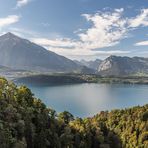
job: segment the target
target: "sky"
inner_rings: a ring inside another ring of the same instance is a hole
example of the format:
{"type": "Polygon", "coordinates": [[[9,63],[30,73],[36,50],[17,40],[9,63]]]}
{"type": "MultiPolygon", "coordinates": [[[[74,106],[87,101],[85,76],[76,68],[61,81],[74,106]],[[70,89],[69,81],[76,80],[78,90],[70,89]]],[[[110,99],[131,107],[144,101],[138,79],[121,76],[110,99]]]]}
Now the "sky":
{"type": "Polygon", "coordinates": [[[25,38],[46,48],[47,49],[72,59],[81,59],[90,60],[98,58],[103,59],[111,55],[126,56],[139,56],[148,57],[148,0],[0,0],[0,35],[11,32],[23,38],[25,38]]]}

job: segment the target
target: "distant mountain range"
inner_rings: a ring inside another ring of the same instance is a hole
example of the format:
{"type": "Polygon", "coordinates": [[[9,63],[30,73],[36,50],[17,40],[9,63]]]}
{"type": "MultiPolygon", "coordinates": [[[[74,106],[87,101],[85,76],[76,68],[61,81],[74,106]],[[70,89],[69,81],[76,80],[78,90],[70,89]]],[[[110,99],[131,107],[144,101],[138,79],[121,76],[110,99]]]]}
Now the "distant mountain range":
{"type": "Polygon", "coordinates": [[[104,60],[97,59],[93,61],[87,61],[83,60],[79,61],[75,60],[74,62],[78,63],[76,64],[84,65],[92,69],[97,70],[98,74],[102,75],[103,76],[120,76],[137,75],[137,76],[142,75],[140,76],[148,75],[148,58],[139,57],[135,57],[131,58],[129,57],[113,56],[114,55],[110,56],[104,60]]]}
{"type": "Polygon", "coordinates": [[[94,60],[93,62],[93,60],[89,61],[83,60],[77,61],[79,60],[75,60],[73,61],[80,65],[86,66],[91,69],[93,69],[97,71],[99,67],[100,63],[101,65],[102,60],[98,59],[94,60]]]}
{"type": "Polygon", "coordinates": [[[129,57],[112,56],[111,56],[107,58],[103,61],[101,63],[99,66],[98,70],[99,74],[106,76],[117,76],[134,75],[143,75],[148,74],[148,58],[136,57],[131,58],[129,57]]]}
{"type": "Polygon", "coordinates": [[[87,61],[83,60],[79,61],[75,60],[73,61],[63,56],[59,55],[40,46],[25,39],[23,39],[11,33],[8,33],[1,36],[0,37],[0,73],[2,73],[6,75],[13,71],[13,75],[17,75],[24,70],[23,73],[28,73],[27,71],[37,72],[44,73],[51,73],[49,72],[56,73],[75,73],[92,74],[96,73],[103,76],[115,76],[136,75],[148,75],[148,58],[136,57],[131,58],[129,57],[111,56],[102,61],[103,60],[97,59],[93,61],[87,61]]]}
{"type": "Polygon", "coordinates": [[[83,72],[81,73],[86,72],[87,73],[94,71],[84,66],[80,65],[69,59],[63,56],[59,55],[44,48],[36,44],[29,41],[30,40],[23,39],[11,33],[8,33],[1,36],[0,37],[0,65],[1,65],[12,68],[13,69],[20,69],[32,71],[47,72],[83,72]]]}

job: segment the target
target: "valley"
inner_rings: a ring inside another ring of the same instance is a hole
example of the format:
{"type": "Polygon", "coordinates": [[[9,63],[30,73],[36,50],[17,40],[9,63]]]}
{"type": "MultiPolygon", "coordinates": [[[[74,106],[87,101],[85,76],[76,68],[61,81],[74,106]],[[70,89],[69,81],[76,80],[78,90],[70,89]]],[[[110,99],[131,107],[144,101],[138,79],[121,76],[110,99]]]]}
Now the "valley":
{"type": "Polygon", "coordinates": [[[0,148],[148,148],[148,4],[147,0],[122,0],[124,1],[102,0],[0,0],[0,148]]]}

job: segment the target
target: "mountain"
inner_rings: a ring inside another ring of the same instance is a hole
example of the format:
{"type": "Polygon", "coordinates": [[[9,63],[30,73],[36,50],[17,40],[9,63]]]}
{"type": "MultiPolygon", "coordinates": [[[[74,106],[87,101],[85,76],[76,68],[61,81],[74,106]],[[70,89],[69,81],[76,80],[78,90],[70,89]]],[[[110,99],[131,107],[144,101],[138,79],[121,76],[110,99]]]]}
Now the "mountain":
{"type": "Polygon", "coordinates": [[[0,65],[6,66],[11,68],[14,69],[19,69],[35,71],[46,72],[83,72],[84,69],[86,73],[87,69],[90,73],[90,69],[87,68],[83,66],[77,64],[71,60],[63,56],[59,55],[44,48],[36,44],[29,41],[30,40],[23,39],[11,33],[8,33],[1,36],[0,37],[0,65]]]}
{"type": "Polygon", "coordinates": [[[148,58],[136,57],[131,58],[129,57],[112,56],[111,56],[107,58],[106,58],[100,65],[98,69],[98,71],[101,75],[108,76],[114,75],[115,76],[134,75],[132,74],[148,74],[148,58]]]}
{"type": "Polygon", "coordinates": [[[76,60],[73,61],[80,65],[82,65],[95,70],[98,70],[100,63],[101,65],[102,60],[98,59],[94,60],[93,62],[93,60],[89,61],[83,60],[78,61],[76,60]]]}

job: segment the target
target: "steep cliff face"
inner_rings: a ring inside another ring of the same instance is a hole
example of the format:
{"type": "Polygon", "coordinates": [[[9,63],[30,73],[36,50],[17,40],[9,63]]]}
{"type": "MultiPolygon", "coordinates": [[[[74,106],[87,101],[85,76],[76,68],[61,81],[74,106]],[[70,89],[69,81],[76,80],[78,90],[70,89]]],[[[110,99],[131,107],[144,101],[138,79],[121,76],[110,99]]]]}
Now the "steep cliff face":
{"type": "Polygon", "coordinates": [[[113,75],[118,76],[123,75],[121,76],[126,75],[127,75],[139,73],[146,73],[147,75],[148,71],[148,60],[147,58],[135,57],[132,58],[128,57],[111,56],[107,58],[100,64],[100,65],[98,69],[98,72],[103,75],[110,75],[108,76],[113,75]]]}

